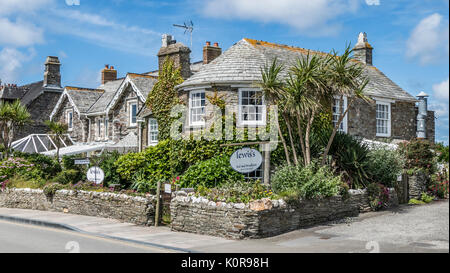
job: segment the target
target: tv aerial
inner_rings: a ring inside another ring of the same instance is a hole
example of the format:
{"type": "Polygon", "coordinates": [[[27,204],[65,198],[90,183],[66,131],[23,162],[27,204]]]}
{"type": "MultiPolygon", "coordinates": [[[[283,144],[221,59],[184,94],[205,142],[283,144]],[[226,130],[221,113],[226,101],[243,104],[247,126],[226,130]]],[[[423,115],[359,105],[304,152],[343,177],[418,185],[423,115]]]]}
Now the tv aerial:
{"type": "Polygon", "coordinates": [[[183,25],[175,24],[172,25],[175,27],[177,27],[185,29],[184,33],[185,35],[188,31],[190,34],[190,46],[192,51],[192,33],[194,29],[194,25],[191,19],[187,24],[186,21],[183,25]]]}

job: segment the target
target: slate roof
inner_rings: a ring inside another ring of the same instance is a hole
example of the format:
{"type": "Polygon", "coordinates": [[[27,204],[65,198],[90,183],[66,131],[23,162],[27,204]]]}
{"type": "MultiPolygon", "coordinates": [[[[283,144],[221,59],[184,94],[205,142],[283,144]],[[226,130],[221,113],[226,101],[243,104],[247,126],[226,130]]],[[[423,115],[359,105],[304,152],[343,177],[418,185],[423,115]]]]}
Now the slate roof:
{"type": "Polygon", "coordinates": [[[88,113],[94,113],[101,112],[105,111],[107,107],[113,98],[125,78],[123,78],[116,80],[107,82],[104,84],[100,85],[97,89],[101,89],[105,91],[103,93],[100,97],[93,105],[89,108],[88,113]]]}
{"type": "Polygon", "coordinates": [[[133,73],[128,73],[128,75],[130,79],[136,86],[142,94],[146,100],[148,95],[157,81],[157,76],[146,75],[133,73]]]}
{"type": "Polygon", "coordinates": [[[73,87],[65,87],[66,91],[80,112],[81,113],[86,113],[93,104],[94,103],[100,98],[104,92],[104,90],[96,89],[92,89],[73,87]]]}
{"type": "MultiPolygon", "coordinates": [[[[247,83],[249,84],[261,81],[261,68],[270,63],[276,58],[287,66],[291,65],[300,57],[306,56],[307,53],[326,55],[327,53],[300,48],[260,41],[244,38],[222,54],[210,63],[202,66],[199,71],[177,87],[179,90],[189,86],[197,86],[215,84],[232,84],[247,83]]],[[[416,101],[414,97],[401,88],[375,67],[365,65],[370,82],[366,88],[367,94],[382,97],[401,100],[416,101]]]]}

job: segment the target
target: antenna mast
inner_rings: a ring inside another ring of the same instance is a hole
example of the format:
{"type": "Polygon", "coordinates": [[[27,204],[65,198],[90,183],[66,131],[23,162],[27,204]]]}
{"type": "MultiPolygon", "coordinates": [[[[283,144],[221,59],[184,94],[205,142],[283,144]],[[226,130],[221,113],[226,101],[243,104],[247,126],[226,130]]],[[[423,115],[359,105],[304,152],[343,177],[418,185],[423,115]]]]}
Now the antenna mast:
{"type": "Polygon", "coordinates": [[[185,21],[184,25],[173,24],[174,27],[177,27],[185,29],[184,33],[185,35],[188,31],[190,34],[190,47],[192,51],[192,33],[194,29],[194,25],[191,19],[189,23],[186,23],[185,21]]]}

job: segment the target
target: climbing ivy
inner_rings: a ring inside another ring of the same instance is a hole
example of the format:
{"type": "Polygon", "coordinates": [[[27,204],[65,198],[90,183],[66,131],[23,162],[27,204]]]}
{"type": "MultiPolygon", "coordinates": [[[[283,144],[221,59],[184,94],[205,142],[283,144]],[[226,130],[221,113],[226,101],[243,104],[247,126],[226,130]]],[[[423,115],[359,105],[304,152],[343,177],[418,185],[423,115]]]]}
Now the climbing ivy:
{"type": "Polygon", "coordinates": [[[175,87],[183,82],[183,78],[181,76],[180,69],[175,67],[173,60],[167,57],[165,58],[162,69],[159,73],[158,81],[155,84],[148,96],[146,103],[147,107],[152,111],[154,118],[156,118],[158,123],[159,137],[162,140],[170,138],[170,127],[174,118],[170,116],[170,112],[173,107],[181,102],[175,89],[175,87]]]}

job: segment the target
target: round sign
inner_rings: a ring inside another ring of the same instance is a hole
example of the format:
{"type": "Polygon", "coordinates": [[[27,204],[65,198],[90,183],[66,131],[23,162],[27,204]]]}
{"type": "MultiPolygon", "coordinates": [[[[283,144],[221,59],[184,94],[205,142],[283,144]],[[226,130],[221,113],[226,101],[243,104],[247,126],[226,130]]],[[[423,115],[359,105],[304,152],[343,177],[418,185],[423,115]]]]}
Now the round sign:
{"type": "Polygon", "coordinates": [[[102,169],[98,167],[91,167],[87,172],[87,180],[93,182],[97,184],[101,184],[103,182],[104,178],[104,173],[102,169]]]}
{"type": "Polygon", "coordinates": [[[254,171],[259,168],[262,162],[262,158],[261,153],[257,150],[249,148],[242,148],[234,152],[230,158],[230,164],[232,168],[236,171],[240,173],[248,173],[254,171]]]}

